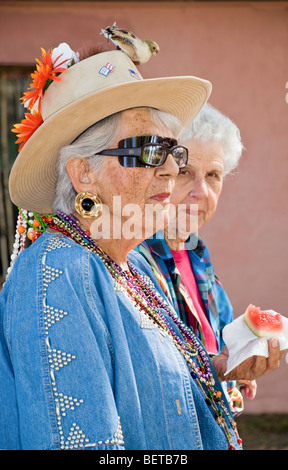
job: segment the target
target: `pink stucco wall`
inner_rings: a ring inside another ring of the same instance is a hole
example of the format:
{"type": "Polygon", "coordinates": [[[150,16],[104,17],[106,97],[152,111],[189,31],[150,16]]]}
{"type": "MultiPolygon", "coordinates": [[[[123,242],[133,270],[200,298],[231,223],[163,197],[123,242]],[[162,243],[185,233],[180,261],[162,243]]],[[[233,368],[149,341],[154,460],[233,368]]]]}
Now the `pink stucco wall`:
{"type": "MultiPolygon", "coordinates": [[[[288,199],[288,65],[287,55],[288,33],[288,2],[143,2],[0,2],[0,65],[34,63],[34,58],[40,56],[40,47],[54,47],[64,40],[77,50],[86,40],[105,41],[99,31],[116,20],[118,25],[132,30],[140,36],[153,39],[160,45],[160,54],[140,69],[144,77],[193,74],[211,80],[213,84],[211,103],[232,118],[240,128],[246,150],[236,174],[227,178],[215,217],[201,234],[208,245],[216,271],[223,283],[234,306],[236,316],[242,313],[250,302],[267,309],[272,307],[288,317],[288,221],[286,204],[288,199]]],[[[259,380],[258,394],[254,402],[246,402],[246,412],[288,412],[287,388],[288,382],[288,363],[284,360],[279,370],[259,380]]]]}

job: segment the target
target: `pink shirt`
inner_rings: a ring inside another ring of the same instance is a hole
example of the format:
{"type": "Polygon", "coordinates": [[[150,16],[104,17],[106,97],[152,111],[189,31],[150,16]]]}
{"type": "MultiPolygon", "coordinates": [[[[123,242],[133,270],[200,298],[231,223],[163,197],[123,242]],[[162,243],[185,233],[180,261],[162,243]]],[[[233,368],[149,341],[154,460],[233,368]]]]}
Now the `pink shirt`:
{"type": "MultiPolygon", "coordinates": [[[[186,249],[179,251],[171,250],[176,266],[181,276],[181,279],[187,290],[192,300],[197,313],[201,323],[206,345],[206,348],[209,353],[217,353],[218,351],[217,342],[213,330],[205,313],[205,309],[201,298],[199,292],[195,278],[190,261],[188,253],[186,249]]],[[[189,325],[195,328],[196,324],[195,319],[191,313],[188,319],[189,325]]]]}

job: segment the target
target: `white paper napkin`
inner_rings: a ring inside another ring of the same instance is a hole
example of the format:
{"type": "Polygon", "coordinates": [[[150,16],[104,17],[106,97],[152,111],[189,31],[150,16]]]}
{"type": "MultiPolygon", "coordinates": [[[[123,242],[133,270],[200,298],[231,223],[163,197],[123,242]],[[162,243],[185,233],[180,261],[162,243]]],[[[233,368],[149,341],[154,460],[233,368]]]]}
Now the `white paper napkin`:
{"type": "MultiPolygon", "coordinates": [[[[246,359],[252,356],[256,355],[268,357],[268,340],[264,337],[258,337],[249,329],[244,320],[244,314],[237,318],[231,323],[225,326],[223,330],[223,339],[228,349],[229,353],[225,375],[227,374],[246,359]]],[[[277,337],[280,346],[280,350],[287,349],[288,347],[288,318],[282,316],[284,331],[284,337],[277,337]]]]}

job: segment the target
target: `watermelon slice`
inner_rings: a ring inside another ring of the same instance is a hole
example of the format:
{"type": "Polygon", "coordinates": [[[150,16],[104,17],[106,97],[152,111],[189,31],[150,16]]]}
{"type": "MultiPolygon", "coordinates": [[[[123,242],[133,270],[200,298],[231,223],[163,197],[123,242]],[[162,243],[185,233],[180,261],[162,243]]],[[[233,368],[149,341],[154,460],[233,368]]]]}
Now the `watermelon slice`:
{"type": "Polygon", "coordinates": [[[280,314],[271,310],[265,311],[261,311],[259,307],[255,307],[254,305],[250,304],[247,309],[244,315],[244,320],[249,328],[256,336],[261,337],[273,338],[272,337],[284,336],[283,325],[282,319],[280,314]]]}

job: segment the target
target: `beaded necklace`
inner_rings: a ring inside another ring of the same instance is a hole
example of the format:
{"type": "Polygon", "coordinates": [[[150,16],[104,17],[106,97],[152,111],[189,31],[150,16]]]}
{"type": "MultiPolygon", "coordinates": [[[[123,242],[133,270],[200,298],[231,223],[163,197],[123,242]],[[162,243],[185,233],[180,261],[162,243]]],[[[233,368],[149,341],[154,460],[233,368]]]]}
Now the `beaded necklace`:
{"type": "Polygon", "coordinates": [[[152,287],[150,282],[146,282],[144,278],[139,274],[130,261],[127,262],[130,271],[125,271],[112,260],[95,242],[90,236],[88,232],[81,228],[77,219],[67,215],[58,211],[50,220],[46,220],[50,228],[59,231],[84,247],[96,254],[103,262],[114,279],[121,287],[133,304],[136,307],[146,314],[154,323],[168,335],[177,349],[185,359],[190,369],[192,377],[195,379],[205,397],[206,404],[214,410],[215,418],[217,423],[223,430],[228,441],[230,450],[234,450],[231,434],[223,415],[226,415],[235,433],[238,444],[241,446],[242,442],[238,434],[235,421],[232,418],[222,398],[221,397],[222,393],[214,388],[215,382],[210,366],[210,361],[206,352],[198,339],[195,335],[180,319],[164,300],[152,287]],[[171,318],[179,333],[177,334],[165,317],[166,313],[171,318]],[[165,311],[164,315],[161,311],[165,311]]]}

